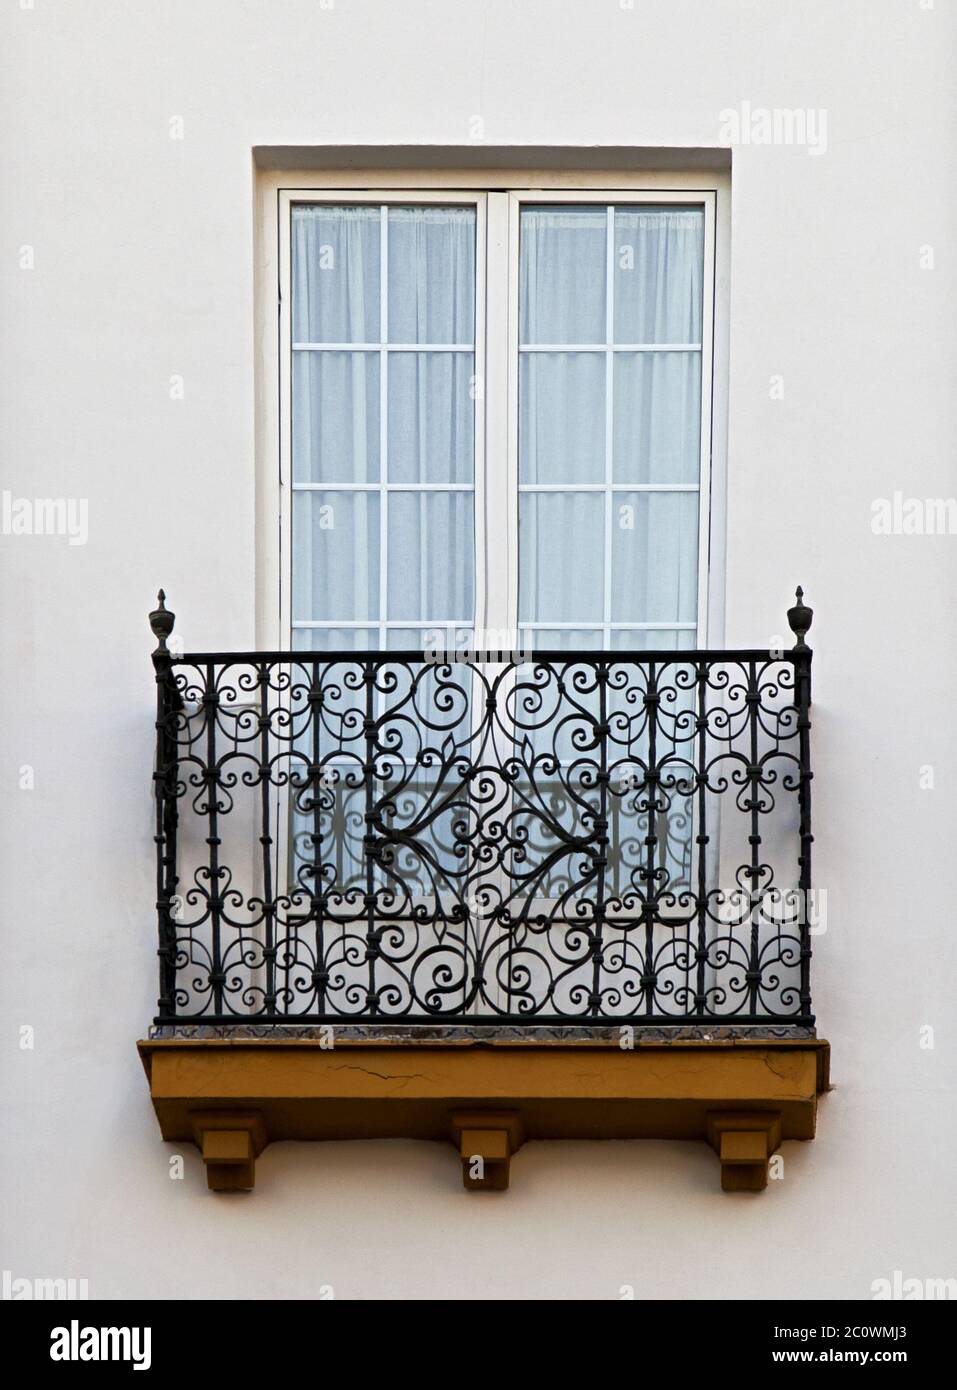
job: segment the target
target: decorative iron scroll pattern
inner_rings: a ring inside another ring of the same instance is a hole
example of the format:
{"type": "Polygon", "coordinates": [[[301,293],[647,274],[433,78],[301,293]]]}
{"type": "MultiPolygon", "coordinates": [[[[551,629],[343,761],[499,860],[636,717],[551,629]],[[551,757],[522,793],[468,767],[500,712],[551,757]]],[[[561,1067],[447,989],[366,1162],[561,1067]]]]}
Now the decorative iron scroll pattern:
{"type": "Polygon", "coordinates": [[[429,661],[419,652],[206,654],[172,657],[165,645],[173,620],[161,602],[153,620],[158,698],[155,786],[160,978],[159,1023],[442,1023],[542,1025],[810,1024],[810,652],[802,638],[791,652],[537,652],[506,660],[429,661]]]}

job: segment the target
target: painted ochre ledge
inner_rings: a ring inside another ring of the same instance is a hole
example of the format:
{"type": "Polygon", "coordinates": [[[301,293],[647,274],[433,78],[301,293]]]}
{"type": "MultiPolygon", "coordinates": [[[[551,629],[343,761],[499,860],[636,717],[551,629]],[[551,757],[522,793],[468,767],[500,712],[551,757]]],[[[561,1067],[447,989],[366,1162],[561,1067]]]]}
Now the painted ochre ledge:
{"type": "Polygon", "coordinates": [[[828,1089],[829,1043],[812,1037],[648,1040],[638,1037],[630,1050],[606,1037],[549,1041],[479,1036],[422,1038],[394,1033],[384,1038],[340,1038],[337,1029],[333,1047],[316,1038],[156,1037],[137,1043],[164,1140],[196,1142],[205,1161],[209,1188],[218,1191],[248,1190],[254,1186],[255,1159],[269,1141],[406,1137],[453,1142],[460,1153],[465,1188],[501,1190],[508,1186],[510,1160],[525,1139],[703,1139],[714,1148],[721,1162],[721,1187],[726,1191],[759,1191],[767,1185],[768,1160],[782,1140],[814,1137],[818,1094],[828,1089]]]}

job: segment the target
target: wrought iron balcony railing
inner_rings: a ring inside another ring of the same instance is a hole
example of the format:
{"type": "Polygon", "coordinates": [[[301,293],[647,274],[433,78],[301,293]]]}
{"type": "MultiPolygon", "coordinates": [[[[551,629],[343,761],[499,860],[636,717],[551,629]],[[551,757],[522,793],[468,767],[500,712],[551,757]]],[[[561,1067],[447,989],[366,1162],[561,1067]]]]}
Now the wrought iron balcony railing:
{"type": "Polygon", "coordinates": [[[173,655],[166,646],[174,621],[162,602],[151,616],[158,698],[155,780],[160,980],[158,1024],[284,1024],[811,1025],[810,966],[811,819],[809,610],[799,592],[788,618],[797,640],[791,651],[543,651],[436,659],[421,652],[287,652],[173,655]]]}

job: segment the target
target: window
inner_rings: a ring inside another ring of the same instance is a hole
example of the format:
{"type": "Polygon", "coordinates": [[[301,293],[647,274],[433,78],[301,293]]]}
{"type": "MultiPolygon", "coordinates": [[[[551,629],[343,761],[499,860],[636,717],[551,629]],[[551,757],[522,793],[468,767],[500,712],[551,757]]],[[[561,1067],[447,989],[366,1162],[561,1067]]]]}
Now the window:
{"type": "Polygon", "coordinates": [[[698,495],[700,462],[703,215],[701,209],[543,206],[521,209],[519,237],[519,619],[533,646],[616,647],[646,642],[693,646],[697,612],[698,495]]]}
{"type": "Polygon", "coordinates": [[[356,192],[285,192],[279,200],[286,244],[282,290],[287,409],[284,413],[283,619],[295,650],[419,649],[435,643],[436,628],[465,643],[574,649],[693,649],[703,638],[708,550],[714,194],[670,191],[356,192]]]}
{"type": "MultiPolygon", "coordinates": [[[[283,511],[286,636],[298,651],[421,651],[435,648],[688,651],[703,643],[708,554],[714,194],[667,191],[287,192],[279,201],[287,242],[281,277],[286,398],[283,511]]],[[[535,806],[512,809],[530,895],[542,911],[575,886],[575,867],[561,856],[549,824],[581,829],[589,804],[568,791],[576,756],[569,727],[536,733],[534,755],[557,759],[537,781],[535,806]]],[[[437,792],[449,800],[448,810],[410,837],[429,850],[430,866],[410,850],[386,877],[422,906],[457,882],[456,826],[470,814],[433,769],[398,760],[402,798],[381,787],[384,817],[424,823],[437,792]]],[[[327,759],[323,848],[332,882],[348,894],[364,887],[364,792],[350,782],[348,754],[327,759]]],[[[693,813],[689,794],[674,790],[656,828],[670,888],[678,895],[690,881],[693,813]]],[[[635,794],[612,800],[609,888],[622,891],[635,875],[647,828],[635,794]]],[[[316,873],[317,834],[308,784],[292,813],[293,878],[304,884],[316,873]]],[[[380,691],[375,712],[388,713],[380,691]]]]}
{"type": "Polygon", "coordinates": [[[475,608],[475,540],[476,339],[477,206],[300,204],[292,208],[292,630],[296,649],[333,646],[338,649],[421,648],[427,627],[470,626],[475,608]]]}

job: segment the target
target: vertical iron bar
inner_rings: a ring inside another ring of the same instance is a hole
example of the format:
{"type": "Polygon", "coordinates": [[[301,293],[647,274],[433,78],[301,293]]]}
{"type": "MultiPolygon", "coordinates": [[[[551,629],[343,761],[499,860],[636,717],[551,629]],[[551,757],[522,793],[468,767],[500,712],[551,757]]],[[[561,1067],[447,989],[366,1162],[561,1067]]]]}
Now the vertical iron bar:
{"type": "Polygon", "coordinates": [[[224,974],[222,967],[221,934],[222,901],[220,897],[221,868],[219,862],[219,849],[220,845],[218,811],[218,770],[216,760],[216,723],[218,704],[215,667],[210,661],[204,666],[205,682],[203,701],[206,721],[206,775],[208,830],[206,841],[209,851],[208,862],[209,880],[208,901],[211,923],[211,967],[209,979],[213,989],[214,1014],[222,1014],[224,974]]]}
{"type": "Polygon", "coordinates": [[[749,966],[747,974],[748,996],[748,1010],[752,1015],[757,1013],[758,987],[760,979],[759,956],[759,924],[755,901],[755,890],[759,875],[761,837],[759,828],[758,765],[758,708],[759,698],[756,663],[751,659],[748,664],[748,690],[746,698],[748,710],[749,736],[749,760],[748,779],[750,794],[750,826],[749,841],[751,853],[751,865],[749,877],[748,907],[751,926],[750,937],[749,966]]]}
{"type": "Polygon", "coordinates": [[[178,771],[176,719],[182,705],[172,672],[172,660],[166,640],[173,630],[176,615],[165,608],[165,595],[162,589],[158,592],[158,607],[149,614],[151,630],[159,641],[152,655],[157,691],[156,743],[154,774],[156,867],[156,904],[158,920],[159,993],[158,1004],[158,1021],[169,1021],[175,1017],[176,995],[176,932],[173,906],[178,882],[177,865],[177,791],[178,771]]]}
{"type": "Polygon", "coordinates": [[[170,665],[168,658],[156,668],[157,702],[156,737],[156,758],[154,776],[156,819],[154,839],[157,847],[156,884],[158,927],[159,988],[158,1011],[160,1018],[172,1018],[175,1011],[175,979],[176,937],[173,903],[177,881],[176,870],[176,781],[175,736],[170,727],[175,716],[170,689],[170,665]]]}
{"type": "MultiPolygon", "coordinates": [[[[487,741],[490,752],[489,760],[493,765],[503,791],[503,803],[515,805],[515,801],[502,764],[512,755],[514,759],[513,768],[518,766],[517,742],[514,727],[510,728],[506,721],[509,704],[507,696],[501,700],[500,731],[496,731],[494,716],[498,708],[498,697],[500,688],[506,691],[517,683],[519,676],[518,657],[513,657],[507,670],[502,670],[494,680],[491,701],[486,703],[486,716],[488,723],[487,741]]],[[[515,944],[515,911],[510,911],[511,922],[506,923],[504,911],[496,919],[507,932],[506,963],[506,989],[505,1012],[508,1017],[512,1015],[515,944]]],[[[514,852],[503,839],[501,873],[504,881],[502,899],[510,900],[510,886],[509,877],[513,862],[511,857],[514,852]]],[[[483,958],[482,969],[484,973],[485,963],[483,958]]]]}
{"type": "Polygon", "coordinates": [[[801,901],[800,940],[800,999],[802,1016],[809,1016],[811,1012],[810,971],[811,946],[808,916],[810,895],[812,891],[811,848],[813,841],[811,830],[811,780],[813,775],[810,760],[811,649],[805,646],[794,652],[795,666],[796,703],[798,714],[800,776],[799,789],[799,834],[800,840],[799,865],[799,884],[801,901]]]}
{"type": "Polygon", "coordinates": [[[378,936],[375,923],[375,876],[374,853],[375,838],[373,827],[375,820],[374,806],[375,738],[374,694],[375,666],[372,661],[363,662],[366,693],[364,728],[366,749],[364,766],[365,812],[364,817],[365,831],[363,844],[366,872],[366,959],[368,963],[367,1006],[370,1016],[379,1012],[375,989],[375,963],[378,953],[378,936]]]}
{"type": "Polygon", "coordinates": [[[313,791],[312,824],[312,885],[311,908],[314,924],[315,956],[314,963],[317,1013],[324,1014],[326,1006],[324,939],[324,927],[322,901],[322,841],[321,796],[324,789],[321,764],[321,748],[320,744],[322,692],[319,682],[319,661],[313,656],[310,687],[309,716],[311,727],[311,771],[313,791]]]}
{"type": "Polygon", "coordinates": [[[600,980],[602,961],[603,927],[605,914],[606,875],[609,849],[608,828],[608,738],[607,683],[609,672],[608,664],[600,660],[596,665],[596,673],[599,689],[599,771],[597,779],[599,790],[599,814],[595,824],[595,839],[596,853],[592,856],[597,872],[594,926],[591,946],[593,963],[591,995],[589,1001],[589,1012],[596,1017],[600,1014],[601,1006],[600,980]]]}
{"type": "MultiPolygon", "coordinates": [[[[471,881],[471,893],[465,895],[465,919],[462,924],[462,1014],[467,1013],[469,993],[474,989],[471,1009],[480,1011],[483,1006],[483,996],[487,994],[487,983],[484,976],[484,949],[485,943],[480,906],[481,881],[477,877],[471,881]],[[473,982],[468,977],[469,947],[470,938],[474,949],[473,982]]],[[[475,725],[475,715],[479,659],[477,654],[470,657],[463,669],[463,683],[467,692],[464,720],[465,728],[463,739],[466,752],[462,753],[462,764],[467,770],[462,785],[462,815],[465,826],[471,823],[472,764],[480,743],[475,725]]],[[[455,910],[454,885],[450,885],[450,912],[455,910]]],[[[463,866],[465,875],[464,883],[469,884],[470,869],[466,862],[463,866]]],[[[436,922],[439,914],[439,898],[436,894],[436,922]]],[[[456,774],[454,760],[450,770],[453,780],[456,774]]]]}
{"type": "Polygon", "coordinates": [[[272,863],[271,807],[270,802],[271,772],[269,761],[269,664],[264,662],[258,668],[258,679],[260,690],[260,709],[259,713],[260,747],[261,824],[260,839],[262,858],[264,918],[264,957],[266,972],[266,983],[264,1003],[266,1015],[274,1015],[276,1008],[276,902],[274,897],[272,863]]]}
{"type": "Polygon", "coordinates": [[[647,801],[648,819],[646,842],[646,892],[644,908],[645,928],[645,944],[644,967],[641,983],[646,995],[645,1015],[649,1018],[653,1016],[657,973],[655,969],[654,929],[657,921],[657,814],[658,810],[657,711],[659,700],[655,662],[649,660],[645,706],[648,711],[648,768],[646,783],[650,791],[647,801]]]}
{"type": "Polygon", "coordinates": [[[811,650],[805,640],[813,620],[813,610],[805,604],[803,587],[798,586],[795,593],[795,604],[787,611],[788,623],[796,639],[792,655],[795,665],[795,704],[798,714],[799,752],[799,890],[801,902],[800,939],[800,1000],[802,1016],[811,1024],[810,965],[811,950],[808,917],[809,900],[812,889],[811,864],[811,779],[813,775],[810,763],[811,650]]]}
{"type": "Polygon", "coordinates": [[[706,818],[707,786],[707,695],[708,665],[705,660],[697,664],[698,694],[696,716],[697,751],[697,910],[696,987],[694,1005],[696,1014],[704,1015],[706,1006],[705,973],[707,954],[707,892],[706,849],[709,841],[706,818]]]}

